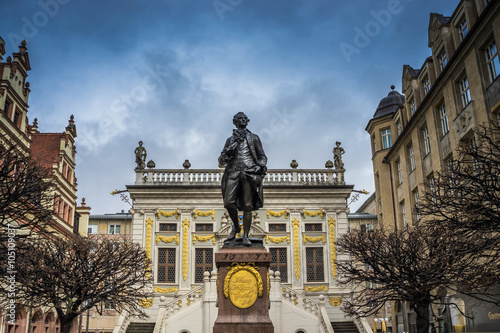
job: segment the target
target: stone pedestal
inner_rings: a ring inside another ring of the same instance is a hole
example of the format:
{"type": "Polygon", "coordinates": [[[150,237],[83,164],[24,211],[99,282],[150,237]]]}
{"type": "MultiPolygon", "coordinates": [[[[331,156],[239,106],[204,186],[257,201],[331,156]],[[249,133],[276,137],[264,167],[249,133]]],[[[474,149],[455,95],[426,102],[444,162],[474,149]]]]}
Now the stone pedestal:
{"type": "Polygon", "coordinates": [[[220,252],[215,254],[215,262],[218,268],[218,316],[215,322],[213,333],[220,333],[235,332],[242,333],[274,333],[274,328],[269,315],[270,302],[269,297],[269,268],[271,260],[270,253],[262,247],[234,247],[230,248],[224,247],[220,252]]]}

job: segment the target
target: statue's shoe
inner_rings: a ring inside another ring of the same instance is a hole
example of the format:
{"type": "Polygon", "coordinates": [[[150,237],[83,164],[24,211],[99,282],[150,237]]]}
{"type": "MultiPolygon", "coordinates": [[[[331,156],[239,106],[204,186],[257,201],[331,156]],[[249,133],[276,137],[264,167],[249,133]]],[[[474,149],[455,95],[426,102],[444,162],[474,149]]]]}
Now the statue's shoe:
{"type": "Polygon", "coordinates": [[[238,234],[240,232],[241,228],[237,230],[233,228],[233,229],[230,233],[226,240],[231,240],[235,239],[237,233],[238,234]]]}
{"type": "Polygon", "coordinates": [[[250,239],[249,240],[248,236],[243,236],[242,241],[243,245],[248,246],[250,246],[252,243],[250,239]]]}

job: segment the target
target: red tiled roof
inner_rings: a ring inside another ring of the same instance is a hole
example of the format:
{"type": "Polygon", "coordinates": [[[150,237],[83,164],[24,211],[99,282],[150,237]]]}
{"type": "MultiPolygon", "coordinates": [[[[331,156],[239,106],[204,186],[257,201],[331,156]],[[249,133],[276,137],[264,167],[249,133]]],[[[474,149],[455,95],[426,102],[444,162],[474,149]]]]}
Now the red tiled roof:
{"type": "Polygon", "coordinates": [[[52,168],[54,162],[54,158],[58,156],[60,150],[61,134],[59,133],[33,133],[32,138],[31,149],[32,155],[43,167],[48,168],[52,168]]]}

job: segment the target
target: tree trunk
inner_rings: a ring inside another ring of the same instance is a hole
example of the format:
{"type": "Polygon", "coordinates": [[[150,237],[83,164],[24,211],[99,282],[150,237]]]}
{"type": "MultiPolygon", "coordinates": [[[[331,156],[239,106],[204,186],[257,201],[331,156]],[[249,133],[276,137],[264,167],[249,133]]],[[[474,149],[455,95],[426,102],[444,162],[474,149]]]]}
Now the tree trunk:
{"type": "Polygon", "coordinates": [[[429,307],[430,303],[420,303],[415,306],[414,312],[415,310],[417,317],[416,319],[417,333],[428,333],[429,331],[429,325],[430,321],[429,312],[429,307]]]}
{"type": "Polygon", "coordinates": [[[71,326],[72,322],[72,320],[60,320],[61,330],[60,332],[63,333],[70,333],[71,326]]]}

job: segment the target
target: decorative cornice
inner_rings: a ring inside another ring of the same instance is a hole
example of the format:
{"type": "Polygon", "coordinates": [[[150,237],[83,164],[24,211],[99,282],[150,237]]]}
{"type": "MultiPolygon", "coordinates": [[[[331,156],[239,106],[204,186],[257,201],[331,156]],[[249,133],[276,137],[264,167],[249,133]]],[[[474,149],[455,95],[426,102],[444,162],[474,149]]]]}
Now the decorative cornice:
{"type": "Polygon", "coordinates": [[[210,235],[204,236],[193,235],[193,244],[196,244],[196,241],[204,242],[210,240],[211,238],[214,245],[216,242],[216,238],[214,234],[210,235]]]}
{"type": "Polygon", "coordinates": [[[315,217],[319,215],[323,218],[326,211],[323,209],[321,209],[317,211],[309,211],[304,209],[302,212],[303,218],[306,218],[306,215],[311,217],[315,217]]]}
{"type": "Polygon", "coordinates": [[[288,213],[289,213],[287,209],[286,209],[279,211],[273,211],[269,209],[267,209],[267,217],[269,220],[270,216],[276,217],[280,217],[284,215],[285,219],[289,218],[288,217],[288,213]]]}
{"type": "Polygon", "coordinates": [[[179,244],[179,235],[169,236],[169,237],[158,235],[156,237],[156,244],[157,244],[161,241],[165,243],[169,243],[174,242],[177,244],[179,244]]]}
{"type": "Polygon", "coordinates": [[[202,211],[195,209],[192,213],[194,219],[195,219],[199,216],[205,217],[210,216],[211,216],[212,220],[216,219],[215,218],[215,211],[214,209],[207,211],[202,211]]]}
{"type": "Polygon", "coordinates": [[[287,243],[290,243],[290,236],[288,235],[281,237],[274,237],[267,235],[265,241],[267,245],[268,241],[272,241],[271,242],[276,244],[284,242],[286,239],[287,243]]]}
{"type": "Polygon", "coordinates": [[[305,289],[306,292],[318,292],[324,290],[326,293],[328,290],[328,289],[327,285],[323,285],[314,287],[310,286],[306,286],[305,289]]]}
{"type": "Polygon", "coordinates": [[[179,219],[180,214],[178,210],[176,208],[176,210],[168,212],[167,211],[159,210],[158,209],[157,216],[159,218],[161,217],[159,216],[170,217],[171,217],[175,215],[176,219],[179,219]]]}
{"type": "Polygon", "coordinates": [[[303,236],[303,243],[306,244],[308,242],[315,243],[320,241],[324,244],[326,243],[326,239],[325,235],[320,236],[316,237],[312,237],[304,235],[303,236]]]}
{"type": "Polygon", "coordinates": [[[168,293],[172,292],[176,293],[178,292],[178,288],[176,287],[174,287],[166,289],[167,288],[154,287],[154,292],[157,293],[168,293]]]}

